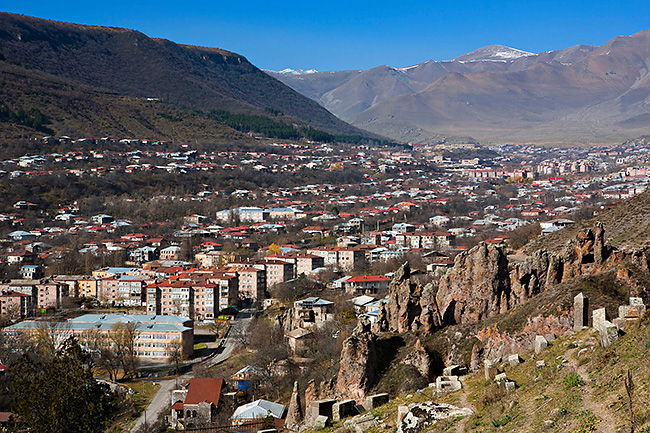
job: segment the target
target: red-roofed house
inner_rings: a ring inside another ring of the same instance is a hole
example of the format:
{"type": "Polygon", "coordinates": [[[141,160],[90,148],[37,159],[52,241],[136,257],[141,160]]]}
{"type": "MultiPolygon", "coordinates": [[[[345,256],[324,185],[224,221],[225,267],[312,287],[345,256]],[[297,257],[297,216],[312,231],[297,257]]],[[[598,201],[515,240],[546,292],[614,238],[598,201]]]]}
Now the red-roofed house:
{"type": "Polygon", "coordinates": [[[187,390],[181,390],[173,391],[172,396],[171,419],[172,428],[179,430],[184,430],[189,428],[202,427],[208,426],[216,421],[221,393],[225,386],[225,381],[221,378],[192,378],[189,383],[187,390]]]}
{"type": "Polygon", "coordinates": [[[383,275],[362,275],[349,278],[345,283],[347,293],[351,293],[363,295],[364,294],[375,294],[381,290],[387,290],[391,279],[383,275]]]}

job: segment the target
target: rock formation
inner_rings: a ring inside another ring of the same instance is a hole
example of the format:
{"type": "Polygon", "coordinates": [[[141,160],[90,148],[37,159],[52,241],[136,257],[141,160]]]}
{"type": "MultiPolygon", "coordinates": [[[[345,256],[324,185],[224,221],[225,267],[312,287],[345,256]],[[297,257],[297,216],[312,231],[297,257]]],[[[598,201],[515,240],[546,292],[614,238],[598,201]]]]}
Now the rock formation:
{"type": "Polygon", "coordinates": [[[505,253],[501,247],[481,243],[469,251],[461,253],[456,257],[454,266],[448,270],[439,283],[436,299],[444,324],[459,324],[478,321],[485,317],[500,313],[509,309],[511,302],[511,295],[510,280],[508,272],[508,261],[505,253]]]}
{"type": "Polygon", "coordinates": [[[315,381],[312,378],[308,383],[306,388],[305,391],[305,408],[307,409],[311,407],[311,403],[318,400],[319,399],[315,381]]]}
{"type": "Polygon", "coordinates": [[[403,361],[403,363],[412,365],[417,368],[421,375],[429,381],[433,378],[431,369],[432,361],[431,357],[418,337],[415,344],[413,350],[403,361]]]}
{"type": "Polygon", "coordinates": [[[424,288],[418,283],[410,281],[410,268],[407,261],[398,270],[389,286],[388,303],[382,305],[377,322],[376,329],[380,331],[388,331],[401,333],[411,331],[420,331],[426,335],[442,325],[439,311],[437,307],[435,290],[432,284],[427,284],[424,288]]]}
{"type": "Polygon", "coordinates": [[[300,401],[299,390],[299,386],[297,381],[295,381],[293,391],[291,396],[286,418],[285,425],[290,429],[294,429],[299,426],[302,421],[303,417],[303,410],[300,401]]]}
{"type": "Polygon", "coordinates": [[[340,361],[340,366],[335,391],[335,395],[349,399],[353,399],[359,402],[363,401],[366,396],[366,392],[375,384],[377,363],[376,356],[376,339],[370,328],[371,328],[369,320],[365,317],[361,316],[358,323],[351,336],[343,342],[343,346],[340,361]]]}
{"type": "Polygon", "coordinates": [[[418,433],[426,430],[433,424],[440,420],[469,416],[473,414],[473,410],[469,408],[461,408],[445,403],[436,403],[429,401],[421,403],[412,403],[407,406],[401,406],[398,408],[397,433],[418,433]]]}

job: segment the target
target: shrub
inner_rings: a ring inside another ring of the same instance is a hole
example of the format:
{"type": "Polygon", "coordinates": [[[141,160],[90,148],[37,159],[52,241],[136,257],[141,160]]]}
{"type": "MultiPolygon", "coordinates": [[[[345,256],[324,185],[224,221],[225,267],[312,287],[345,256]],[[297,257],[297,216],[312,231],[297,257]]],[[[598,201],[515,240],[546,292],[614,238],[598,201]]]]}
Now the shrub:
{"type": "Polygon", "coordinates": [[[581,386],[585,383],[583,379],[580,375],[575,373],[570,374],[564,378],[563,382],[566,390],[576,387],[581,386]]]}

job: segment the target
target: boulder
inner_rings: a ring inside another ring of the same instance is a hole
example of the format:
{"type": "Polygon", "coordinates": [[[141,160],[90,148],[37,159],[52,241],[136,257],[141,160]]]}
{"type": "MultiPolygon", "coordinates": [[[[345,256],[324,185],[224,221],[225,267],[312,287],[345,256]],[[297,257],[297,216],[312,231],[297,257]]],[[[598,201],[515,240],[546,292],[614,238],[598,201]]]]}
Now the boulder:
{"type": "Polygon", "coordinates": [[[377,422],[372,414],[365,414],[347,420],[343,423],[345,430],[356,433],[363,433],[370,429],[378,426],[378,422],[377,422]]]}
{"type": "Polygon", "coordinates": [[[327,427],[329,420],[328,416],[321,415],[315,418],[313,425],[314,429],[323,429],[327,427]]]}
{"type": "Polygon", "coordinates": [[[617,341],[618,337],[618,330],[616,326],[612,323],[608,321],[600,321],[597,328],[600,336],[600,341],[602,346],[606,348],[610,346],[617,341]]]}
{"type": "Polygon", "coordinates": [[[468,416],[474,414],[471,408],[460,408],[449,404],[439,403],[435,403],[430,401],[422,403],[413,403],[408,405],[408,412],[404,413],[398,414],[397,433],[418,433],[426,430],[432,425],[436,423],[440,420],[468,416]]]}
{"type": "Polygon", "coordinates": [[[548,346],[548,342],[544,336],[538,335],[535,338],[534,345],[534,349],[536,354],[538,354],[548,346]]]}

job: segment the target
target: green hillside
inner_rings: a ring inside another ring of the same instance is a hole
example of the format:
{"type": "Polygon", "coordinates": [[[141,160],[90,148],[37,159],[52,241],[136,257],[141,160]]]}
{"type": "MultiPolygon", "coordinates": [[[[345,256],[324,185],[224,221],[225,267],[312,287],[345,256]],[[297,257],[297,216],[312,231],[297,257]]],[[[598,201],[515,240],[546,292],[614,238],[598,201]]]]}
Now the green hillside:
{"type": "Polygon", "coordinates": [[[145,138],[155,140],[202,141],[227,140],[251,140],[247,136],[207,117],[158,102],[149,102],[145,98],[125,97],[113,92],[99,91],[33,70],[29,70],[0,60],[0,132],[4,141],[15,139],[56,134],[77,137],[122,137],[145,138]]]}
{"type": "MultiPolygon", "coordinates": [[[[308,125],[331,133],[358,134],[362,132],[340,120],[315,102],[301,95],[254,66],[243,56],[220,49],[180,45],[167,40],[150,38],[139,32],[127,29],[87,26],[51,21],[0,12],[0,59],[33,70],[37,70],[79,85],[130,97],[157,98],[170,105],[208,112],[212,110],[224,110],[238,113],[268,115],[267,109],[280,114],[290,124],[308,125]]],[[[19,97],[14,95],[7,101],[12,102],[19,97]]]]}

